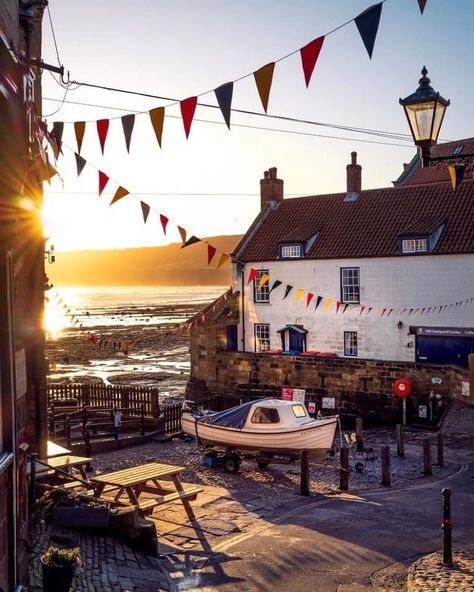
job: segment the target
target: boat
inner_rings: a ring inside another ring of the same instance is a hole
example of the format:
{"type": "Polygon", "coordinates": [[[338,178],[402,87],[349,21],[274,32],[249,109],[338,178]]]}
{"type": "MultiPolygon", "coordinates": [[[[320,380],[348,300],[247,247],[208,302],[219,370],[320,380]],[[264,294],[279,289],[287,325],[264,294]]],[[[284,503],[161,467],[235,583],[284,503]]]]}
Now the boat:
{"type": "Polygon", "coordinates": [[[267,466],[274,455],[299,456],[302,450],[308,450],[310,459],[319,460],[325,457],[332,447],[338,415],[323,417],[318,419],[310,417],[303,403],[276,399],[260,399],[220,412],[203,411],[192,401],[184,401],[181,422],[182,430],[186,435],[196,438],[204,448],[212,448],[226,452],[239,451],[253,454],[260,458],[259,466],[267,466]]]}

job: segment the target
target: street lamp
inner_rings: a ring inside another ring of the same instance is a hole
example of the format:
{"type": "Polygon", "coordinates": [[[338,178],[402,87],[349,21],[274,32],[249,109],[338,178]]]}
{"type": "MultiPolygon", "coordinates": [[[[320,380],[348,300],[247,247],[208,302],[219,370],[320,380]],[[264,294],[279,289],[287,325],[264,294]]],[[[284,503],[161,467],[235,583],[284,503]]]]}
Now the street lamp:
{"type": "Polygon", "coordinates": [[[447,106],[449,106],[450,101],[445,99],[430,86],[430,80],[427,76],[428,72],[425,65],[421,71],[422,77],[419,81],[419,86],[416,92],[399,101],[403,107],[407,118],[414,141],[421,151],[422,167],[428,166],[432,162],[441,160],[441,158],[433,159],[430,157],[431,146],[436,144],[447,106]]]}

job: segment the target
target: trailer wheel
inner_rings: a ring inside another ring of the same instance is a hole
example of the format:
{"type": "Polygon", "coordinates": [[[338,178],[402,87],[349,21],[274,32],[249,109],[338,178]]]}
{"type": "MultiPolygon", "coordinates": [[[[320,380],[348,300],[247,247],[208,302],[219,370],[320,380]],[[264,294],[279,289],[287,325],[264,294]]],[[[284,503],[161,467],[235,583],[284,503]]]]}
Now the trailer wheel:
{"type": "Polygon", "coordinates": [[[228,454],[224,456],[223,461],[224,469],[227,473],[236,474],[239,472],[240,464],[240,457],[236,454],[228,454]]]}

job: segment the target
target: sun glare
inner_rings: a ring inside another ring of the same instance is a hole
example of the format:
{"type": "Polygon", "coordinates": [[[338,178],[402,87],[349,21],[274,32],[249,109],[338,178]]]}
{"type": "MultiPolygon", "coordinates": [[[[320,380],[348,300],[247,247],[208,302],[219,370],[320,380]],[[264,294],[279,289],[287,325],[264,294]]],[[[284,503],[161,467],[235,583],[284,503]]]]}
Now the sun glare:
{"type": "Polygon", "coordinates": [[[44,322],[44,328],[48,337],[53,340],[56,340],[64,329],[70,326],[70,319],[53,303],[49,303],[47,302],[45,307],[44,322]]]}

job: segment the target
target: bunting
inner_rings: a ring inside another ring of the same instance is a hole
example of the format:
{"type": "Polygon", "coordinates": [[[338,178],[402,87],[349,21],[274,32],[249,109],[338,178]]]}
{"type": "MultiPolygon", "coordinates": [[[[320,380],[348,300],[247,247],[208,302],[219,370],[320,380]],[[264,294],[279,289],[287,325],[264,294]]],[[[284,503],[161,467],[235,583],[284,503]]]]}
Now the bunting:
{"type": "Polygon", "coordinates": [[[121,117],[122,125],[123,130],[125,139],[126,147],[128,154],[130,151],[130,144],[133,130],[135,122],[135,114],[128,114],[121,117]]]}
{"type": "Polygon", "coordinates": [[[226,253],[223,253],[220,258],[217,266],[216,269],[218,269],[230,260],[230,255],[226,253]]]}
{"type": "Polygon", "coordinates": [[[169,220],[165,215],[161,214],[160,215],[160,221],[162,225],[163,231],[163,232],[166,236],[166,228],[169,220]]]}
{"type": "Polygon", "coordinates": [[[464,176],[465,168],[464,164],[457,164],[453,165],[448,165],[448,170],[450,177],[453,189],[454,190],[461,184],[464,176]]]}
{"type": "Polygon", "coordinates": [[[104,149],[109,127],[109,119],[103,119],[96,122],[100,145],[102,153],[103,155],[104,153],[104,149]]]}
{"type": "Polygon", "coordinates": [[[74,153],[76,161],[77,172],[77,176],[79,177],[83,170],[86,164],[86,160],[77,153],[74,153]]]}
{"type": "Polygon", "coordinates": [[[177,227],[183,244],[186,242],[187,231],[183,227],[179,226],[177,227]]]}
{"type": "Polygon", "coordinates": [[[300,288],[299,287],[296,291],[295,296],[295,301],[297,304],[301,298],[304,292],[304,290],[300,288]]]}
{"type": "Polygon", "coordinates": [[[208,253],[208,264],[209,266],[212,261],[212,260],[214,257],[216,252],[216,248],[209,244],[207,245],[208,253]]]}
{"type": "Polygon", "coordinates": [[[325,37],[323,36],[312,41],[302,48],[301,47],[300,53],[302,62],[302,66],[304,74],[306,86],[308,88],[314,68],[318,59],[325,37]]]}
{"type": "Polygon", "coordinates": [[[317,310],[323,299],[323,297],[321,296],[317,296],[316,304],[315,309],[316,310],[317,310]]]}
{"type": "Polygon", "coordinates": [[[77,152],[80,154],[82,146],[83,139],[85,131],[85,125],[86,125],[84,121],[77,121],[79,122],[74,122],[74,128],[77,146],[77,152]]]}
{"type": "Polygon", "coordinates": [[[287,285],[285,290],[285,294],[283,298],[284,299],[286,299],[289,294],[293,288],[293,286],[289,285],[287,285]]]}
{"type": "Polygon", "coordinates": [[[121,186],[119,186],[114,195],[109,205],[111,206],[112,205],[130,193],[129,192],[128,190],[121,186]]]}
{"type": "Polygon", "coordinates": [[[146,203],[142,201],[140,201],[141,208],[144,222],[146,224],[150,211],[150,206],[146,203]]]}
{"type": "Polygon", "coordinates": [[[109,178],[104,172],[100,171],[98,171],[99,181],[99,188],[98,192],[100,196],[105,188],[109,180],[109,178]]]}
{"type": "Polygon", "coordinates": [[[258,270],[254,268],[251,268],[249,274],[247,282],[247,286],[255,279],[258,273],[258,270]]]}
{"type": "Polygon", "coordinates": [[[418,0],[419,10],[420,8],[420,13],[423,15],[427,1],[428,0],[418,0]]]}
{"type": "Polygon", "coordinates": [[[270,277],[268,274],[264,273],[263,273],[260,278],[258,286],[259,291],[263,286],[263,285],[269,282],[270,277]]]}
{"type": "Polygon", "coordinates": [[[229,82],[215,89],[215,93],[218,104],[224,119],[229,130],[230,130],[231,106],[232,102],[233,90],[233,82],[229,82]]]}
{"type": "Polygon", "coordinates": [[[279,287],[283,283],[279,280],[275,280],[271,288],[270,289],[269,293],[271,294],[271,292],[279,287]]]}
{"type": "Polygon", "coordinates": [[[254,72],[254,76],[257,88],[262,104],[265,113],[267,113],[267,109],[272,82],[275,63],[275,61],[264,66],[258,70],[254,72]]]}
{"type": "Polygon", "coordinates": [[[191,127],[197,103],[197,97],[193,96],[181,101],[180,106],[186,137],[188,139],[191,127]]]}
{"type": "Polygon", "coordinates": [[[327,310],[331,307],[332,301],[332,299],[328,297],[323,305],[323,310],[327,310]]]}
{"type": "Polygon", "coordinates": [[[341,305],[341,302],[340,301],[336,301],[336,314],[338,313],[341,305]]]}
{"type": "Polygon", "coordinates": [[[182,249],[198,242],[201,242],[201,239],[193,235],[181,246],[181,250],[182,249]]]}
{"type": "Polygon", "coordinates": [[[53,150],[55,154],[56,160],[61,152],[62,154],[62,139],[64,128],[64,122],[54,122],[53,127],[52,134],[54,138],[53,150]]]}
{"type": "Polygon", "coordinates": [[[308,307],[311,302],[312,301],[314,297],[314,293],[309,292],[307,295],[306,300],[306,307],[308,307]]]}
{"type": "Polygon", "coordinates": [[[156,138],[161,149],[161,145],[163,128],[165,112],[165,107],[161,107],[153,109],[149,112],[149,115],[156,138]]]}
{"type": "Polygon", "coordinates": [[[377,4],[372,6],[364,11],[355,18],[354,21],[361,36],[362,40],[370,58],[372,58],[372,55],[377,33],[380,20],[383,2],[377,4]]]}

